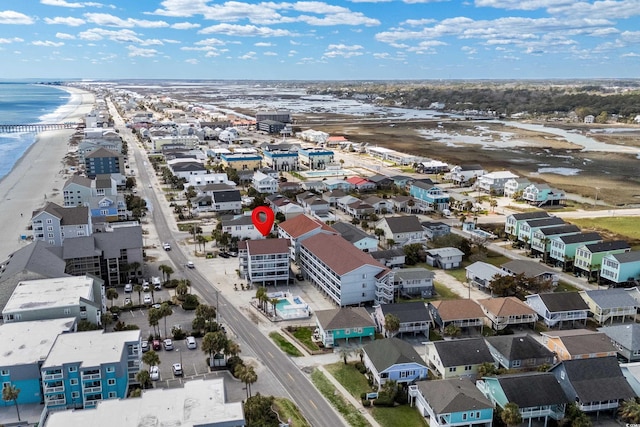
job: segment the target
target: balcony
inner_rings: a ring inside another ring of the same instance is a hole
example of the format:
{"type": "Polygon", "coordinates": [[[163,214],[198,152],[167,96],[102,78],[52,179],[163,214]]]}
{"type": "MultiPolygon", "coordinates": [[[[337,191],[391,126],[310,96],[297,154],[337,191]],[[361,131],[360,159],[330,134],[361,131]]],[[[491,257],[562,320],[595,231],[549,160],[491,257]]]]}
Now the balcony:
{"type": "Polygon", "coordinates": [[[608,402],[595,402],[591,403],[579,404],[579,407],[582,411],[587,412],[597,411],[609,409],[616,409],[619,405],[617,401],[610,401],[608,402]]]}
{"type": "Polygon", "coordinates": [[[98,372],[96,373],[87,374],[83,373],[82,376],[82,380],[85,381],[100,379],[101,378],[101,374],[98,372]]]}
{"type": "Polygon", "coordinates": [[[56,373],[54,374],[47,374],[43,375],[43,380],[46,381],[58,380],[63,378],[63,374],[61,373],[56,373]]]}
{"type": "Polygon", "coordinates": [[[50,399],[45,397],[45,405],[48,406],[55,406],[64,405],[66,404],[66,400],[63,394],[62,398],[60,398],[50,399]]]}
{"type": "Polygon", "coordinates": [[[87,394],[94,393],[100,393],[102,392],[102,388],[101,385],[97,385],[99,386],[89,387],[84,387],[83,389],[83,393],[87,394]]]}
{"type": "Polygon", "coordinates": [[[45,394],[57,393],[61,393],[64,392],[64,387],[63,385],[57,386],[46,386],[46,384],[43,390],[45,394]]]}

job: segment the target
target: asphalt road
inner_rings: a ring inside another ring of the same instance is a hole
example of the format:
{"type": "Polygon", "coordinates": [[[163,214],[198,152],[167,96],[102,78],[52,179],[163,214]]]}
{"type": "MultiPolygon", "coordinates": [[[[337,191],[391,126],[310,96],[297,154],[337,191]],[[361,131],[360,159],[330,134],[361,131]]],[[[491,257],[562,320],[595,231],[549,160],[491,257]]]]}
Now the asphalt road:
{"type": "MultiPolygon", "coordinates": [[[[219,316],[223,318],[226,326],[252,349],[261,363],[269,370],[288,393],[290,399],[295,402],[303,415],[312,426],[324,426],[333,427],[347,424],[317,390],[306,375],[268,338],[248,319],[235,307],[226,300],[210,282],[197,270],[182,269],[181,273],[191,281],[193,288],[202,295],[206,303],[214,306],[219,305],[220,309],[219,316]]],[[[110,109],[121,135],[126,138],[130,152],[134,154],[137,166],[136,178],[140,188],[153,205],[152,218],[159,238],[163,241],[175,241],[174,233],[171,229],[165,215],[173,213],[164,213],[155,192],[146,190],[152,181],[145,166],[145,160],[138,145],[131,133],[110,103],[110,109]]],[[[168,254],[175,266],[184,266],[187,259],[178,246],[174,245],[168,254]]]]}

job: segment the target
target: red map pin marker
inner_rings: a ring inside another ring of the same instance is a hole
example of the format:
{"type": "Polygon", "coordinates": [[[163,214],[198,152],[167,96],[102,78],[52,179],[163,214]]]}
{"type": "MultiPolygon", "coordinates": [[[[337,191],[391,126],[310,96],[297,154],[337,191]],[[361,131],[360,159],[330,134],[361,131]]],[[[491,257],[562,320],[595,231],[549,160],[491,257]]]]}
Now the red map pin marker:
{"type": "Polygon", "coordinates": [[[269,208],[265,206],[259,206],[253,210],[252,215],[252,221],[254,225],[263,236],[267,236],[271,231],[274,221],[275,217],[273,211],[269,208]]]}

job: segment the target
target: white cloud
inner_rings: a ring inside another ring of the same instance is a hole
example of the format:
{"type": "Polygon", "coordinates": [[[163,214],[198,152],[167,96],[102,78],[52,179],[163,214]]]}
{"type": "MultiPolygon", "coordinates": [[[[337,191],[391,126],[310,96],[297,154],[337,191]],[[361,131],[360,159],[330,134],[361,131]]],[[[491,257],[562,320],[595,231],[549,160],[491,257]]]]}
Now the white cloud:
{"type": "Polygon", "coordinates": [[[259,47],[270,47],[275,45],[269,42],[256,42],[258,43],[254,43],[254,46],[259,47]]]}
{"type": "Polygon", "coordinates": [[[199,60],[194,58],[190,59],[185,60],[185,62],[190,64],[195,65],[199,64],[199,60]]]}
{"type": "Polygon", "coordinates": [[[118,42],[141,43],[142,41],[134,31],[125,29],[119,30],[108,30],[100,28],[95,28],[79,33],[77,37],[83,40],[97,41],[105,39],[118,42]]]}
{"type": "Polygon", "coordinates": [[[104,6],[100,3],[90,2],[68,2],[64,0],[40,0],[40,3],[45,5],[62,7],[73,8],[96,7],[100,7],[104,6]]]}
{"type": "Polygon", "coordinates": [[[225,42],[219,39],[215,38],[207,38],[209,39],[204,39],[194,43],[195,45],[204,46],[223,45],[226,43],[225,42]]]}
{"type": "Polygon", "coordinates": [[[263,37],[271,37],[294,36],[289,30],[274,29],[267,27],[259,27],[252,25],[219,24],[214,26],[206,27],[198,32],[202,34],[222,34],[230,36],[263,37]]]}
{"type": "Polygon", "coordinates": [[[68,40],[75,39],[75,36],[67,33],[63,33],[60,32],[56,33],[55,37],[60,39],[64,39],[68,40]]]}
{"type": "Polygon", "coordinates": [[[163,42],[169,44],[181,44],[182,42],[178,40],[172,39],[162,39],[163,42]]]}
{"type": "Polygon", "coordinates": [[[24,14],[15,11],[9,10],[4,11],[0,11],[0,24],[7,24],[26,25],[34,24],[34,20],[30,17],[24,14]]]}
{"type": "Polygon", "coordinates": [[[144,46],[159,45],[164,45],[164,44],[161,40],[157,39],[144,39],[146,40],[142,40],[140,44],[144,46]]]}
{"type": "Polygon", "coordinates": [[[53,18],[44,18],[45,23],[55,25],[53,24],[65,25],[74,27],[83,25],[87,22],[84,20],[79,18],[69,17],[57,17],[53,18]]]}
{"type": "Polygon", "coordinates": [[[129,51],[128,57],[152,57],[156,56],[159,52],[157,50],[153,49],[148,49],[140,48],[132,45],[128,45],[127,48],[129,51]]]}
{"type": "Polygon", "coordinates": [[[257,53],[252,51],[251,51],[239,57],[239,59],[246,60],[251,60],[256,59],[256,57],[257,53]]]}
{"type": "Polygon", "coordinates": [[[88,21],[97,25],[122,28],[132,28],[136,27],[147,28],[162,28],[167,27],[170,25],[163,21],[156,21],[140,20],[129,18],[125,20],[110,14],[100,13],[87,13],[83,15],[88,21]]]}
{"type": "Polygon", "coordinates": [[[330,44],[327,49],[323,55],[323,57],[330,58],[342,57],[343,58],[350,58],[356,56],[360,56],[364,54],[360,52],[363,48],[363,46],[359,45],[330,44]]]}
{"type": "Polygon", "coordinates": [[[64,45],[64,42],[55,42],[47,40],[48,41],[33,41],[31,44],[35,46],[54,47],[59,47],[64,45]]]}
{"type": "Polygon", "coordinates": [[[171,28],[181,30],[185,30],[198,28],[202,25],[195,23],[186,22],[182,22],[180,23],[173,24],[172,23],[171,28]]]}
{"type": "Polygon", "coordinates": [[[622,54],[621,57],[640,57],[640,54],[633,52],[628,52],[630,53],[622,54]]]}
{"type": "Polygon", "coordinates": [[[278,56],[278,53],[277,52],[267,51],[262,54],[265,56],[278,56]]]}
{"type": "Polygon", "coordinates": [[[16,37],[12,37],[14,38],[0,38],[0,44],[6,44],[15,43],[24,42],[24,39],[16,37]]]}

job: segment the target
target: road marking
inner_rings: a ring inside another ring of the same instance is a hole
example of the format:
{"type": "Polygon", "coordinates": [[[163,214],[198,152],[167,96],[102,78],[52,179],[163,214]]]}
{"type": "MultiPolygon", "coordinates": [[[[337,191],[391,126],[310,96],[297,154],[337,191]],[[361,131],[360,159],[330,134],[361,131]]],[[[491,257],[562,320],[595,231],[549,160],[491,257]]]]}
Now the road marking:
{"type": "Polygon", "coordinates": [[[292,376],[288,371],[287,374],[292,381],[295,382],[294,378],[292,376]]]}
{"type": "Polygon", "coordinates": [[[268,352],[269,356],[273,359],[274,357],[271,352],[268,351],[267,354],[268,352]]]}
{"type": "Polygon", "coordinates": [[[312,400],[309,400],[309,401],[313,407],[317,410],[318,410],[318,408],[312,400]]]}

